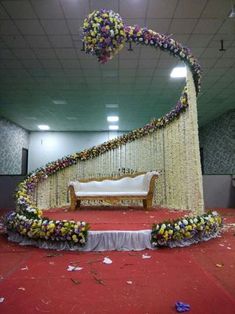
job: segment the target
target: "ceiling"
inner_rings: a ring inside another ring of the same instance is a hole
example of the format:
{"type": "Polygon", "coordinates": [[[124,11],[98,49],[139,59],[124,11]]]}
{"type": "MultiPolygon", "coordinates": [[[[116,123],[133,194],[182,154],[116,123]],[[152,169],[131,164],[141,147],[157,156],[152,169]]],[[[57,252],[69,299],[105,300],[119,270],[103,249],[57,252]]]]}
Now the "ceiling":
{"type": "Polygon", "coordinates": [[[169,75],[173,67],[178,64],[178,60],[150,47],[133,46],[133,51],[128,51],[128,44],[115,58],[105,65],[100,65],[94,56],[90,56],[81,51],[81,28],[84,18],[95,9],[108,8],[120,13],[126,25],[135,25],[146,26],[160,33],[171,34],[174,39],[191,48],[194,55],[198,58],[203,70],[202,89],[198,99],[199,122],[201,126],[229,110],[235,108],[235,19],[228,18],[228,14],[231,9],[231,0],[115,0],[111,1],[99,0],[32,0],[0,1],[0,85],[0,115],[29,130],[38,130],[37,124],[48,124],[53,131],[102,131],[108,129],[107,114],[119,114],[119,129],[124,131],[140,127],[155,117],[162,116],[174,106],[179,97],[184,81],[180,79],[171,79],[169,75]],[[225,51],[220,51],[220,40],[224,41],[225,51]],[[113,104],[117,108],[106,108],[113,104]]]}

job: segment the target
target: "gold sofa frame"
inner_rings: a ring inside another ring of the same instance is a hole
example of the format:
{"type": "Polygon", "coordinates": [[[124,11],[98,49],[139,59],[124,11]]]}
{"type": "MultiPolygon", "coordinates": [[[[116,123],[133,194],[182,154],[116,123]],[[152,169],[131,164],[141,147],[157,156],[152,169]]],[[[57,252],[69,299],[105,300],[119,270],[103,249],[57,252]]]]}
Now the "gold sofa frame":
{"type": "MultiPolygon", "coordinates": [[[[149,186],[149,190],[146,196],[127,196],[129,195],[111,196],[104,195],[96,196],[76,196],[75,191],[73,185],[69,185],[68,189],[70,196],[70,206],[71,210],[75,210],[80,208],[81,202],[81,200],[101,200],[106,201],[112,203],[114,203],[121,200],[142,200],[143,202],[143,206],[145,209],[153,207],[152,206],[154,192],[155,180],[159,177],[155,174],[151,178],[149,186]]],[[[83,179],[79,180],[79,182],[103,181],[106,180],[119,180],[125,177],[131,177],[133,178],[142,174],[145,174],[145,172],[139,172],[141,173],[131,174],[127,174],[122,176],[116,177],[105,177],[101,178],[83,179]]]]}

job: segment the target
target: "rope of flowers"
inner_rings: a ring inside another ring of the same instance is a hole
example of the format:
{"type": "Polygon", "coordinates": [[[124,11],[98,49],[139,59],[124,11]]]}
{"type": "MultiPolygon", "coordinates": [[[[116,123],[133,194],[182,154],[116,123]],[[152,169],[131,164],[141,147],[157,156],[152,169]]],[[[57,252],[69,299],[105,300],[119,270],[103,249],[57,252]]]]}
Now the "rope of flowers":
{"type": "Polygon", "coordinates": [[[151,242],[154,248],[166,247],[181,247],[190,245],[190,244],[208,240],[215,237],[219,234],[222,224],[222,218],[217,212],[213,211],[214,212],[209,212],[199,216],[189,217],[185,217],[170,221],[165,221],[158,224],[153,224],[152,228],[151,237],[151,242]]]}
{"type": "MultiPolygon", "coordinates": [[[[186,88],[184,88],[181,96],[174,109],[161,118],[153,120],[150,124],[146,124],[143,128],[136,129],[120,137],[83,151],[65,157],[54,162],[51,162],[29,174],[27,178],[19,184],[16,194],[16,211],[8,215],[6,222],[7,227],[9,231],[14,231],[27,238],[38,240],[57,241],[65,241],[72,245],[84,246],[87,240],[89,227],[88,223],[81,221],[79,222],[63,220],[53,220],[42,216],[42,212],[31,200],[31,195],[40,181],[47,179],[47,177],[80,161],[84,161],[91,159],[128,143],[134,141],[160,129],[165,127],[180,116],[188,107],[188,97],[186,88]]],[[[160,34],[148,29],[135,26],[124,26],[120,16],[112,11],[105,10],[95,11],[84,20],[83,30],[84,34],[83,39],[86,53],[94,53],[102,64],[109,60],[123,47],[124,42],[134,42],[160,48],[169,52],[183,61],[189,66],[192,72],[197,93],[200,89],[200,66],[189,50],[168,36],[160,34]]],[[[171,237],[178,235],[173,229],[169,229],[171,225],[169,222],[164,228],[164,224],[153,226],[152,239],[153,246],[159,246],[161,242],[158,236],[164,229],[163,236],[166,242],[171,237]],[[168,232],[166,240],[166,231],[168,232]]],[[[191,223],[190,218],[184,218],[191,223]]],[[[189,233],[185,233],[186,238],[189,233]]]]}

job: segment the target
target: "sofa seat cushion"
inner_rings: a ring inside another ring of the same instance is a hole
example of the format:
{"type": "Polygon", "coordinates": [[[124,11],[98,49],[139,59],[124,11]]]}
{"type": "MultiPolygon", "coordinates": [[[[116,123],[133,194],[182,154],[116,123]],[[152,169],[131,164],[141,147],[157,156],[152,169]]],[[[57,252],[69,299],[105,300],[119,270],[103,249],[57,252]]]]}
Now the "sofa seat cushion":
{"type": "Polygon", "coordinates": [[[106,197],[113,196],[133,196],[146,196],[147,194],[147,192],[145,191],[119,191],[113,192],[107,191],[103,190],[105,191],[94,192],[96,191],[87,191],[75,192],[75,195],[78,197],[93,197],[104,196],[102,197],[108,196],[106,197]]]}

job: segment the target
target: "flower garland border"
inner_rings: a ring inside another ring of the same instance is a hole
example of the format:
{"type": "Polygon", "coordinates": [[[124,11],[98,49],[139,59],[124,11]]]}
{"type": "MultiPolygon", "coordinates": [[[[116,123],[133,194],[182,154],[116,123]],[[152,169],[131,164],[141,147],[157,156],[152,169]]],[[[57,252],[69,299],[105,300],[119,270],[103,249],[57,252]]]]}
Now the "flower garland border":
{"type": "Polygon", "coordinates": [[[192,216],[184,217],[174,220],[165,221],[157,224],[153,224],[152,228],[151,237],[151,242],[154,248],[168,247],[180,247],[187,246],[193,243],[197,243],[217,236],[222,226],[222,219],[220,215],[215,211],[211,211],[199,216],[192,216]]]}

